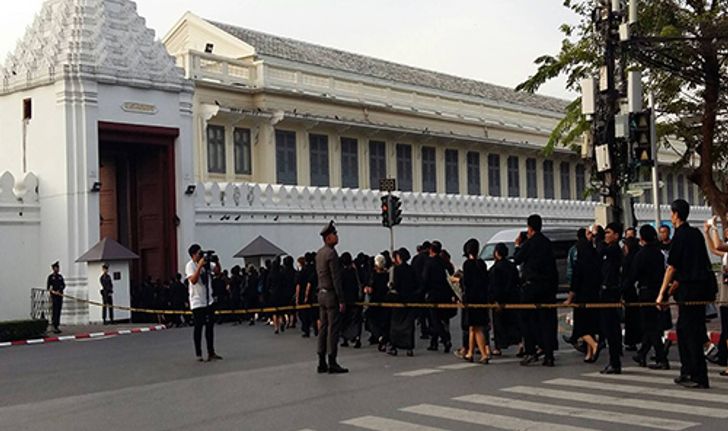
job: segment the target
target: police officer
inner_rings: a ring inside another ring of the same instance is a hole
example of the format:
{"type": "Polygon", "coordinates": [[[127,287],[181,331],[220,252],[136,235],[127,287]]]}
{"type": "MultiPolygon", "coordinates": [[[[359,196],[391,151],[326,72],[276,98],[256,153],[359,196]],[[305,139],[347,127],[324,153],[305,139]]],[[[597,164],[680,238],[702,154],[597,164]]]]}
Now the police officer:
{"type": "Polygon", "coordinates": [[[317,372],[334,374],[347,373],[348,369],[341,367],[336,361],[342,316],[345,310],[342,281],[342,269],[335,247],[338,243],[338,234],[332,220],[320,233],[325,245],[317,252],[315,262],[318,281],[318,295],[320,319],[321,325],[318,338],[318,350],[319,364],[317,368],[317,372]],[[326,361],[328,352],[328,365],[326,361]]]}
{"type": "Polygon", "coordinates": [[[678,311],[677,334],[681,365],[680,376],[675,379],[675,383],[688,388],[702,388],[707,389],[709,385],[706,362],[703,349],[706,330],[704,305],[689,305],[684,302],[697,301],[714,301],[716,292],[717,283],[711,269],[711,265],[703,236],[699,230],[690,226],[687,221],[690,209],[689,205],[685,200],[679,199],[671,203],[671,219],[675,229],[664,278],[656,301],[662,303],[668,292],[668,286],[673,283],[669,293],[673,294],[679,305],[678,311]]]}
{"type": "MultiPolygon", "coordinates": [[[[616,303],[621,301],[621,270],[623,253],[619,245],[623,226],[615,221],[606,225],[604,238],[605,244],[602,250],[602,258],[601,273],[602,279],[600,293],[600,301],[604,303],[616,303]]],[[[604,308],[599,311],[601,332],[607,342],[609,350],[609,364],[599,373],[606,374],[621,374],[622,337],[619,310],[615,308],[604,308]]]]}
{"type": "Polygon", "coordinates": [[[109,265],[105,262],[102,266],[103,273],[100,278],[102,300],[104,305],[102,309],[102,319],[104,324],[111,323],[112,325],[114,320],[113,305],[113,285],[111,276],[108,273],[109,265]],[[107,322],[107,310],[108,308],[109,322],[107,322]]]}
{"type": "Polygon", "coordinates": [[[47,288],[51,296],[52,308],[52,318],[51,322],[53,327],[53,332],[56,334],[62,333],[59,328],[60,322],[61,311],[63,303],[63,297],[62,295],[65,288],[65,282],[63,277],[60,273],[60,265],[58,260],[51,265],[52,272],[47,279],[47,288]]]}

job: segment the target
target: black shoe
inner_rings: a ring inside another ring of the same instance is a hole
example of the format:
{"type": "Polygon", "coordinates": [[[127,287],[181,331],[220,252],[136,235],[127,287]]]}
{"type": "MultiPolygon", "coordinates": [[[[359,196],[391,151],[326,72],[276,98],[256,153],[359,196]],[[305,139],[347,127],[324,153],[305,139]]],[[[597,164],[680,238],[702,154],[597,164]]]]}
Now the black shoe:
{"type": "Polygon", "coordinates": [[[621,374],[621,367],[614,367],[610,364],[600,371],[600,374],[612,375],[615,374],[621,374]]]}
{"type": "Polygon", "coordinates": [[[248,325],[249,326],[254,326],[255,324],[255,319],[251,319],[248,325]]]}
{"type": "Polygon", "coordinates": [[[527,366],[531,364],[535,363],[538,361],[538,357],[534,355],[527,355],[523,357],[523,358],[520,362],[521,367],[522,366],[527,366]]]}
{"type": "Polygon", "coordinates": [[[304,338],[308,338],[310,337],[310,333],[306,332],[302,333],[301,337],[304,338]]]}
{"type": "Polygon", "coordinates": [[[635,345],[626,345],[624,349],[625,349],[625,351],[633,352],[638,350],[637,346],[635,345]]]}
{"type": "Polygon", "coordinates": [[[340,345],[340,347],[349,347],[349,344],[347,340],[344,340],[340,345]]]}
{"type": "Polygon", "coordinates": [[[640,367],[646,367],[647,365],[645,357],[642,355],[636,354],[638,355],[633,355],[632,358],[640,367]]]}
{"type": "Polygon", "coordinates": [[[653,364],[649,364],[647,367],[652,370],[670,370],[670,367],[669,362],[665,361],[663,362],[658,362],[653,364]]]}
{"type": "Polygon", "coordinates": [[[430,344],[432,345],[428,346],[426,350],[431,351],[438,351],[438,346],[436,345],[430,344]]]}
{"type": "Polygon", "coordinates": [[[330,370],[326,362],[326,359],[325,354],[318,353],[319,361],[319,363],[317,367],[317,373],[326,373],[330,370]]]}
{"type": "Polygon", "coordinates": [[[708,389],[709,385],[701,383],[696,382],[691,380],[687,380],[680,383],[678,384],[683,387],[691,389],[708,389]]]}
{"type": "Polygon", "coordinates": [[[396,348],[389,348],[386,353],[392,356],[397,356],[398,354],[398,352],[396,348]]]}
{"type": "Polygon", "coordinates": [[[680,385],[686,382],[692,381],[691,380],[690,376],[686,375],[680,375],[674,379],[674,383],[680,385]]]}
{"type": "Polygon", "coordinates": [[[452,343],[450,342],[448,342],[444,344],[444,353],[450,353],[452,348],[452,343]]]}
{"type": "Polygon", "coordinates": [[[548,367],[553,367],[555,366],[555,362],[553,358],[545,358],[542,363],[543,366],[548,367]]]}
{"type": "Polygon", "coordinates": [[[223,358],[215,353],[212,353],[208,355],[208,357],[207,361],[210,362],[218,360],[222,360],[223,358]]]}
{"type": "MultiPolygon", "coordinates": [[[[406,355],[406,356],[411,357],[415,356],[414,355],[414,354],[413,350],[407,350],[406,355]]],[[[722,373],[721,375],[723,375],[722,373]]]]}
{"type": "Polygon", "coordinates": [[[347,373],[350,371],[349,370],[340,366],[336,361],[336,357],[333,355],[329,355],[329,365],[328,370],[329,374],[340,374],[347,373]]]}
{"type": "Polygon", "coordinates": [[[56,328],[54,328],[52,332],[55,334],[60,334],[62,331],[60,329],[56,328]]]}
{"type": "Polygon", "coordinates": [[[353,347],[355,349],[360,349],[362,345],[360,340],[358,339],[357,339],[354,344],[353,347]]]}
{"type": "Polygon", "coordinates": [[[517,358],[522,358],[526,356],[525,351],[524,349],[519,349],[515,356],[517,358]]]}

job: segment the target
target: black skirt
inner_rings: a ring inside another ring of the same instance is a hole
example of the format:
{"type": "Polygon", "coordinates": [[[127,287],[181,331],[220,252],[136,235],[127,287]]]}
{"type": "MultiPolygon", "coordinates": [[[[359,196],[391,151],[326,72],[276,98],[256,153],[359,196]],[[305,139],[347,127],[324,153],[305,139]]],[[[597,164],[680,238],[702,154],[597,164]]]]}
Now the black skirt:
{"type": "Polygon", "coordinates": [[[395,348],[411,350],[415,348],[415,325],[416,311],[412,309],[402,308],[403,309],[396,308],[391,311],[390,336],[390,343],[395,348]]]}

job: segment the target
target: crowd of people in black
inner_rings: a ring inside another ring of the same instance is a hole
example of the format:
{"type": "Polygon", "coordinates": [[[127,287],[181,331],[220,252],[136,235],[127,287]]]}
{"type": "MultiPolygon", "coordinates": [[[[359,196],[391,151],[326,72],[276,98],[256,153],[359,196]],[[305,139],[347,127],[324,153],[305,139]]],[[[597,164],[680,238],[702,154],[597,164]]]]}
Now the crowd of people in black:
{"type": "MultiPolygon", "coordinates": [[[[338,342],[343,347],[361,348],[363,342],[393,356],[404,350],[409,357],[414,354],[417,327],[420,338],[429,340],[428,351],[453,352],[450,320],[460,314],[461,343],[453,353],[463,360],[486,364],[512,346],[524,367],[539,362],[544,366],[555,366],[554,352],[558,347],[558,307],[516,309],[502,307],[498,304],[556,304],[559,279],[552,244],[543,233],[541,216],[529,216],[526,228],[515,240],[515,251],[511,257],[505,243],[496,244],[493,255],[494,264],[489,268],[480,256],[481,246],[475,238],[464,243],[462,269],[456,269],[451,256],[439,241],[424,241],[412,256],[406,247],[369,257],[365,253],[335,255],[340,267],[340,284],[336,291],[336,302],[341,305],[340,321],[336,321],[338,342]],[[462,304],[466,307],[382,307],[380,303],[462,304]],[[490,304],[488,309],[477,304],[490,304]]],[[[584,362],[597,363],[602,349],[607,349],[609,358],[601,373],[621,374],[623,350],[633,351],[632,358],[638,365],[655,369],[671,369],[662,335],[673,325],[670,307],[634,306],[630,303],[663,303],[673,297],[679,304],[676,325],[681,367],[676,383],[688,387],[705,388],[709,386],[705,356],[709,343],[706,333],[706,305],[684,305],[684,301],[713,301],[718,291],[707,250],[721,257],[728,273],[726,244],[705,224],[708,246],[699,230],[688,225],[689,204],[681,199],[672,204],[673,233],[668,225],[624,229],[617,223],[579,229],[567,263],[570,289],[564,304],[573,304],[573,332],[563,340],[584,354],[584,362]],[[627,307],[581,307],[577,304],[626,303],[627,307]]],[[[320,328],[319,285],[315,251],[295,260],[289,256],[268,260],[261,268],[235,266],[229,272],[216,265],[211,282],[215,310],[311,305],[306,309],[217,316],[217,321],[253,325],[258,321],[272,325],[275,335],[299,325],[303,337],[317,336],[320,328]]],[[[190,308],[185,284],[180,274],[168,283],[147,283],[140,294],[162,309],[181,310],[190,308]]],[[[728,308],[721,307],[724,336],[716,352],[707,352],[712,361],[724,364],[727,358],[725,335],[728,308]]],[[[171,314],[166,323],[180,325],[189,322],[171,314]]]]}

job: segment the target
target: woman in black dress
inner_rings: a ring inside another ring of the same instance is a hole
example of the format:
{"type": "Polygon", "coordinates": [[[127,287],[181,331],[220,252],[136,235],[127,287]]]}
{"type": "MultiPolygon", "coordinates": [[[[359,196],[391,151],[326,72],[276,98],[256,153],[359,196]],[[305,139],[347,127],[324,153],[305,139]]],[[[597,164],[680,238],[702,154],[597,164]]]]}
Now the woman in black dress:
{"type": "MultiPolygon", "coordinates": [[[[247,309],[253,309],[259,307],[259,294],[258,289],[260,278],[257,270],[253,265],[249,265],[247,270],[246,279],[243,290],[243,306],[247,309]]],[[[245,316],[249,321],[249,325],[252,326],[255,324],[255,313],[250,313],[245,316]]]]}
{"type": "MultiPolygon", "coordinates": [[[[464,254],[467,258],[463,265],[463,276],[461,282],[463,290],[463,303],[467,305],[486,304],[488,300],[488,272],[487,267],[483,260],[478,257],[480,249],[479,242],[475,239],[469,239],[464,245],[464,254]]],[[[462,358],[471,362],[474,360],[474,351],[476,344],[481,354],[480,363],[487,364],[490,359],[490,351],[487,338],[489,319],[488,308],[464,308],[465,320],[469,329],[468,351],[462,358]]]]}
{"type": "MultiPolygon", "coordinates": [[[[384,352],[388,341],[390,318],[390,309],[382,307],[368,307],[366,314],[366,326],[371,335],[369,339],[370,344],[377,343],[380,351],[384,352]]],[[[385,259],[383,255],[377,255],[374,260],[374,268],[369,282],[363,291],[369,296],[369,302],[378,303],[385,302],[388,290],[389,274],[385,266],[385,259]]]]}
{"type": "MultiPolygon", "coordinates": [[[[410,253],[406,248],[401,248],[394,252],[393,286],[390,292],[390,297],[392,301],[403,303],[414,302],[419,295],[417,279],[414,269],[409,265],[410,253]]],[[[415,323],[416,313],[414,309],[410,308],[395,308],[391,310],[390,333],[390,347],[387,353],[394,356],[397,356],[397,349],[405,349],[407,356],[413,356],[413,351],[415,344],[415,323]]]]}
{"type": "MultiPolygon", "coordinates": [[[[601,283],[601,263],[596,249],[588,239],[580,239],[577,244],[576,259],[574,264],[569,295],[564,304],[578,304],[598,302],[601,283]]],[[[599,318],[597,309],[576,308],[573,310],[574,316],[574,323],[572,338],[583,340],[587,348],[584,361],[590,363],[596,362],[599,354],[598,346],[595,337],[599,330],[599,318]]]]}
{"type": "MultiPolygon", "coordinates": [[[[516,304],[520,301],[519,280],[519,274],[516,265],[507,259],[509,252],[507,246],[503,243],[497,243],[493,254],[495,263],[489,272],[489,286],[490,302],[501,304],[516,304]]],[[[501,355],[501,350],[520,343],[522,339],[519,322],[518,310],[495,308],[493,312],[493,325],[495,349],[492,353],[495,357],[501,355]]]]}
{"type": "MultiPolygon", "coordinates": [[[[269,293],[269,297],[270,299],[266,305],[272,307],[280,307],[285,305],[285,290],[286,290],[284,273],[281,264],[280,258],[275,258],[272,262],[270,271],[266,279],[267,287],[266,289],[269,293]]],[[[281,329],[285,330],[284,319],[284,312],[277,311],[272,313],[272,319],[275,335],[280,333],[281,329]]]]}
{"type": "Polygon", "coordinates": [[[361,348],[362,317],[361,306],[356,304],[361,300],[361,285],[357,269],[349,252],[345,252],[339,257],[342,267],[342,279],[343,299],[345,306],[345,311],[342,317],[342,323],[341,338],[343,339],[341,347],[349,347],[349,342],[353,342],[353,348],[361,348]]]}
{"type": "MultiPolygon", "coordinates": [[[[295,305],[296,271],[293,265],[294,261],[293,256],[286,256],[283,260],[283,265],[282,270],[283,274],[282,305],[289,307],[295,305]]],[[[290,328],[295,328],[295,312],[292,310],[288,310],[283,312],[284,323],[281,329],[290,328]]]]}

